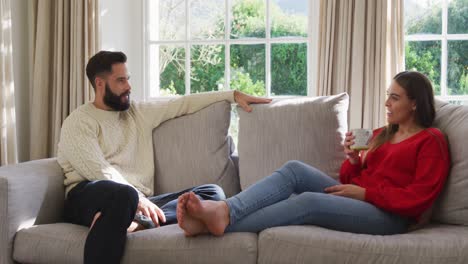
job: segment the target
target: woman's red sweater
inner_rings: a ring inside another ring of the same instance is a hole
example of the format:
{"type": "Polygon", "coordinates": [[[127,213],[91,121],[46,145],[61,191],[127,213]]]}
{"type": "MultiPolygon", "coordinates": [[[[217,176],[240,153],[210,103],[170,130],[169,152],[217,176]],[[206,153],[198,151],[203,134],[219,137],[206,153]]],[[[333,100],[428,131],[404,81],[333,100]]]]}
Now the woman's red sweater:
{"type": "MultiPolygon", "coordinates": [[[[340,181],[344,184],[353,184],[366,188],[365,200],[374,205],[387,211],[416,220],[428,209],[430,208],[442,189],[450,169],[450,160],[447,142],[442,132],[435,128],[428,128],[396,144],[386,142],[376,149],[367,153],[364,164],[362,164],[362,157],[358,164],[353,165],[347,159],[342,165],[340,172],[340,181]]],[[[378,128],[374,133],[374,137],[383,130],[378,128]]]]}

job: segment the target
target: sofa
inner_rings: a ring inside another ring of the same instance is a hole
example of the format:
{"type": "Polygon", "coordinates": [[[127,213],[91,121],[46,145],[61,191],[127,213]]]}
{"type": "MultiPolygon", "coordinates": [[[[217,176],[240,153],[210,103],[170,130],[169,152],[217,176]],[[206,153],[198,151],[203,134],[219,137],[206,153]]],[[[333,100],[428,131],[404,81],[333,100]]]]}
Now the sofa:
{"type": "MultiPolygon", "coordinates": [[[[271,228],[258,233],[228,233],[221,237],[202,235],[195,237],[185,237],[182,230],[175,224],[129,234],[122,263],[412,263],[468,263],[468,152],[466,136],[468,129],[468,106],[459,106],[437,101],[437,112],[435,125],[445,132],[449,140],[452,166],[445,188],[434,206],[430,224],[404,234],[385,236],[364,235],[335,231],[316,226],[292,226],[271,228]]],[[[175,191],[192,186],[207,183],[215,183],[223,187],[227,196],[231,196],[265,176],[289,160],[300,160],[319,168],[333,177],[338,177],[339,168],[344,158],[343,147],[344,134],[348,130],[347,121],[349,98],[346,93],[332,96],[299,98],[276,100],[267,105],[255,105],[251,114],[237,108],[239,121],[238,151],[234,152],[233,139],[227,134],[231,117],[231,105],[227,102],[218,102],[196,113],[167,121],[153,131],[155,168],[154,189],[156,194],[175,191]]],[[[63,172],[54,158],[32,161],[0,168],[0,263],[82,263],[84,246],[88,228],[63,222],[62,216],[64,201],[63,172]]]]}

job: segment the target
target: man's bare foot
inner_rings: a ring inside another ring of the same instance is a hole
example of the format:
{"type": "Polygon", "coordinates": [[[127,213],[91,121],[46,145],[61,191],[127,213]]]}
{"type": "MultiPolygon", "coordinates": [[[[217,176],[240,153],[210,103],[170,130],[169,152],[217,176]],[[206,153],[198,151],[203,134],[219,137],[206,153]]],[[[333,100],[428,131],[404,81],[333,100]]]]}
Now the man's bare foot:
{"type": "Polygon", "coordinates": [[[188,195],[188,200],[186,204],[187,211],[189,215],[197,219],[202,221],[210,233],[214,235],[219,236],[223,235],[225,230],[228,225],[230,221],[229,214],[229,209],[227,205],[224,201],[213,201],[207,200],[201,201],[192,191],[188,195]]]}
{"type": "Polygon", "coordinates": [[[136,221],[132,221],[132,223],[130,225],[127,229],[127,233],[137,232],[138,231],[146,229],[143,227],[145,226],[143,226],[137,222],[136,221]]]}
{"type": "Polygon", "coordinates": [[[177,210],[176,211],[178,223],[179,227],[184,230],[185,236],[194,236],[199,234],[208,233],[208,229],[206,227],[203,222],[191,216],[187,213],[186,204],[189,197],[189,193],[186,193],[178,198],[177,210]]]}

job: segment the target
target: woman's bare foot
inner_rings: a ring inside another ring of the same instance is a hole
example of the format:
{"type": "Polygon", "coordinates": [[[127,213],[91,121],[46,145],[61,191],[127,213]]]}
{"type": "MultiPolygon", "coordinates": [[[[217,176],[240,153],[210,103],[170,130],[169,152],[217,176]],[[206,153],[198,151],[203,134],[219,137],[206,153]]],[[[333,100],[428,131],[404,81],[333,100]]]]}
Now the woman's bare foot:
{"type": "Polygon", "coordinates": [[[188,195],[188,200],[186,203],[186,208],[189,215],[197,219],[202,221],[210,233],[217,236],[223,235],[225,230],[228,225],[230,221],[229,214],[229,209],[227,205],[224,201],[212,201],[208,200],[200,201],[198,197],[191,191],[188,195]]]}
{"type": "Polygon", "coordinates": [[[207,233],[209,232],[203,222],[189,215],[187,211],[186,205],[190,194],[186,193],[178,198],[178,201],[176,213],[179,227],[184,230],[185,236],[194,236],[200,234],[207,233]]]}

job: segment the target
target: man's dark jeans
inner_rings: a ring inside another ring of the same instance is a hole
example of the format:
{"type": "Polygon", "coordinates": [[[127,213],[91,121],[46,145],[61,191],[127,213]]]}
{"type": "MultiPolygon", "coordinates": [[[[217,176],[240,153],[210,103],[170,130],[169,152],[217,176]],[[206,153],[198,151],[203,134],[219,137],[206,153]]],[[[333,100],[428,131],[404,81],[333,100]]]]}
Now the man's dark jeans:
{"type": "MultiPolygon", "coordinates": [[[[89,227],[96,213],[101,211],[101,215],[95,223],[93,227],[89,232],[86,240],[84,254],[84,263],[119,263],[124,251],[127,233],[127,229],[134,219],[139,222],[146,221],[144,217],[136,217],[136,212],[139,200],[137,192],[132,187],[107,180],[99,181],[85,181],[80,183],[69,192],[65,204],[65,220],[68,222],[89,227]]],[[[165,225],[177,223],[176,213],[177,201],[178,197],[184,193],[192,191],[200,198],[206,200],[220,200],[225,199],[225,195],[223,191],[218,185],[208,184],[182,190],[181,192],[169,193],[147,198],[162,209],[166,217],[166,221],[165,225]]],[[[143,223],[145,227],[149,227],[143,223]]]]}

